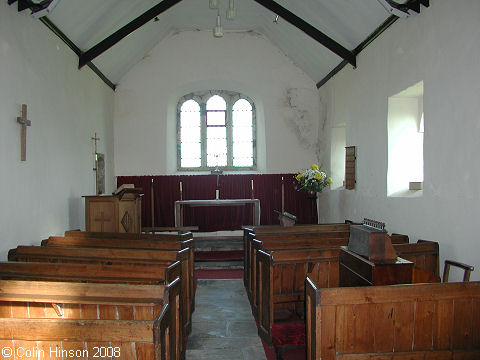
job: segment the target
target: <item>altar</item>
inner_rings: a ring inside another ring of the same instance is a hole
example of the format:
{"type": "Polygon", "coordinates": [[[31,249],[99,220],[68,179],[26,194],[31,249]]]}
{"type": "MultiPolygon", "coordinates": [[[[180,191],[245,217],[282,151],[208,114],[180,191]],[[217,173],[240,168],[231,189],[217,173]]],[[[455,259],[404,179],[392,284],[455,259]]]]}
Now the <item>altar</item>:
{"type": "Polygon", "coordinates": [[[209,207],[232,206],[244,206],[248,204],[253,204],[253,225],[260,225],[260,199],[213,199],[211,200],[185,200],[175,201],[175,209],[174,213],[175,217],[175,227],[180,227],[184,226],[183,222],[183,214],[185,206],[196,207],[209,207]]]}

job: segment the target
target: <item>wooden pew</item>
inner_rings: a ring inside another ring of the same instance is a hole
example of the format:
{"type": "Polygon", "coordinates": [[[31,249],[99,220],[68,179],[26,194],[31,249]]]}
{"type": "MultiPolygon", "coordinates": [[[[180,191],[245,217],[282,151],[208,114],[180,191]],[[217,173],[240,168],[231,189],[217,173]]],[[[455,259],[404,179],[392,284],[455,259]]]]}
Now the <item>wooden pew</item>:
{"type": "Polygon", "coordinates": [[[331,230],[326,226],[327,230],[321,230],[302,232],[272,233],[255,235],[249,238],[247,244],[245,267],[246,286],[250,300],[254,290],[254,277],[256,258],[256,249],[253,244],[255,240],[260,241],[264,250],[267,251],[269,245],[280,247],[284,249],[288,248],[293,249],[310,248],[324,245],[330,241],[337,245],[344,245],[348,244],[349,235],[349,231],[341,230],[331,230]]]}
{"type": "Polygon", "coordinates": [[[307,360],[331,360],[335,359],[350,360],[370,359],[375,360],[425,359],[430,360],[456,359],[461,360],[480,359],[480,282],[401,285],[343,288],[332,288],[328,289],[308,278],[306,282],[306,316],[307,360]]]}
{"type": "Polygon", "coordinates": [[[339,248],[313,249],[309,250],[275,251],[268,253],[261,250],[257,253],[258,265],[258,273],[257,292],[258,308],[256,316],[259,336],[268,343],[272,344],[272,331],[275,331],[274,326],[278,317],[276,313],[281,310],[288,310],[301,316],[304,308],[304,292],[305,280],[308,274],[313,274],[326,286],[338,286],[339,248]]]}
{"type": "Polygon", "coordinates": [[[20,351],[15,358],[22,358],[30,352],[29,358],[114,358],[143,360],[152,359],[184,359],[184,353],[180,346],[179,293],[180,287],[179,278],[167,286],[109,284],[91,284],[24,281],[0,280],[0,344],[3,351],[6,347],[20,351]]]}
{"type": "MultiPolygon", "coordinates": [[[[13,261],[9,262],[0,262],[0,279],[7,280],[25,280],[67,282],[96,283],[140,284],[157,285],[167,285],[180,277],[182,273],[181,266],[179,261],[165,267],[146,265],[124,265],[86,264],[58,263],[16,262],[13,261]]],[[[182,296],[180,299],[184,329],[183,334],[188,335],[191,331],[191,315],[186,311],[182,296]]]]}
{"type": "Polygon", "coordinates": [[[258,235],[272,234],[273,235],[277,234],[300,233],[324,231],[350,231],[350,224],[342,223],[331,223],[329,224],[306,224],[296,225],[292,227],[282,227],[279,225],[246,226],[242,227],[244,234],[243,233],[244,251],[244,283],[247,288],[250,274],[246,270],[250,268],[251,260],[251,253],[250,242],[258,235]]]}
{"type": "Polygon", "coordinates": [[[190,299],[188,306],[188,323],[190,323],[191,315],[194,310],[195,299],[194,282],[194,245],[192,239],[179,241],[163,240],[148,240],[140,239],[136,240],[118,239],[111,239],[109,238],[101,239],[82,237],[50,237],[42,242],[42,246],[55,247],[66,247],[115,248],[132,249],[145,250],[149,249],[156,250],[172,250],[179,251],[184,249],[188,249],[188,269],[185,269],[188,284],[187,291],[187,298],[190,299]]]}
{"type": "Polygon", "coordinates": [[[182,309],[186,323],[186,332],[189,333],[191,328],[191,313],[190,309],[192,301],[189,289],[191,288],[193,280],[189,275],[189,265],[188,258],[189,254],[189,249],[184,249],[180,251],[170,251],[148,250],[105,248],[77,248],[33,246],[19,246],[9,251],[8,258],[11,261],[36,262],[71,263],[77,263],[113,265],[121,266],[126,265],[134,267],[139,266],[143,267],[146,265],[163,268],[177,261],[181,262],[182,273],[180,278],[181,282],[181,295],[182,309]]]}
{"type": "Polygon", "coordinates": [[[165,285],[173,281],[181,276],[181,265],[178,261],[165,267],[145,265],[139,266],[124,265],[86,264],[57,263],[22,262],[9,261],[11,262],[0,262],[0,279],[32,280],[43,281],[55,281],[91,283],[112,283],[165,285]]]}
{"type": "Polygon", "coordinates": [[[276,250],[315,249],[313,248],[338,247],[348,244],[349,233],[342,231],[315,231],[317,232],[278,234],[270,234],[260,235],[248,242],[248,255],[249,259],[246,264],[247,268],[243,271],[248,273],[246,287],[248,297],[252,303],[256,304],[256,278],[257,266],[256,255],[258,250],[262,250],[268,252],[276,250]]]}
{"type": "MultiPolygon", "coordinates": [[[[256,296],[255,301],[252,301],[252,310],[258,322],[260,336],[267,341],[271,341],[272,332],[275,322],[275,311],[283,308],[297,313],[303,309],[304,305],[303,290],[304,281],[307,275],[318,284],[325,288],[339,286],[339,246],[331,247],[326,246],[305,250],[279,249],[266,251],[259,249],[257,253],[256,296]]],[[[433,259],[438,259],[438,242],[422,242],[414,244],[393,244],[399,255],[408,257],[423,273],[431,275],[429,277],[413,278],[411,282],[425,282],[425,278],[430,282],[439,282],[439,278],[435,274],[438,269],[438,263],[433,259]]]]}
{"type": "Polygon", "coordinates": [[[393,245],[397,253],[397,256],[413,262],[415,264],[414,271],[415,283],[422,282],[430,282],[428,274],[431,274],[436,282],[440,282],[439,263],[439,245],[437,242],[422,240],[418,240],[418,243],[395,244],[393,245]]]}
{"type": "MultiPolygon", "coordinates": [[[[256,270],[257,266],[256,261],[256,253],[259,248],[267,252],[275,250],[300,249],[306,249],[348,245],[349,237],[349,231],[345,231],[349,225],[347,224],[326,224],[322,226],[324,230],[320,230],[318,225],[313,225],[311,229],[316,229],[315,231],[299,232],[288,231],[284,233],[268,233],[248,238],[244,274],[244,278],[245,284],[249,298],[255,309],[256,299],[256,270]]],[[[393,237],[394,245],[398,244],[407,245],[408,236],[397,234],[393,237]]],[[[424,278],[428,277],[428,273],[417,271],[418,276],[422,276],[424,278]]],[[[408,246],[404,249],[407,251],[408,246]]]]}

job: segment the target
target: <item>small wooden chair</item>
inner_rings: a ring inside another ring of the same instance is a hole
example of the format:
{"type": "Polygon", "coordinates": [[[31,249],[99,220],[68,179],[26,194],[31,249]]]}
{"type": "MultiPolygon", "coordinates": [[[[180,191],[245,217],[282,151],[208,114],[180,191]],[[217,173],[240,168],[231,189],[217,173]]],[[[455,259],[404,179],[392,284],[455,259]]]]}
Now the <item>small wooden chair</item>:
{"type": "Polygon", "coordinates": [[[473,270],[474,272],[474,267],[469,265],[451,260],[445,260],[445,263],[443,277],[443,282],[448,282],[449,278],[449,276],[450,266],[454,266],[460,268],[464,270],[464,273],[463,282],[467,282],[470,281],[470,275],[473,270]]]}

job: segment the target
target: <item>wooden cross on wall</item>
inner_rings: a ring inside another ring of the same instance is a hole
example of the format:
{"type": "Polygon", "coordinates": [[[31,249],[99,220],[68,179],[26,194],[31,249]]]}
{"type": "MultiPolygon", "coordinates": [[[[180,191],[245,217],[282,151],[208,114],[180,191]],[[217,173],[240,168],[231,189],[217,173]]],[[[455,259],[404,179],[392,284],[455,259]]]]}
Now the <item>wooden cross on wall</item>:
{"type": "Polygon", "coordinates": [[[17,122],[21,124],[21,161],[26,161],[26,134],[27,126],[31,126],[31,121],[27,119],[27,106],[26,104],[22,104],[22,113],[21,117],[17,117],[17,122]]]}

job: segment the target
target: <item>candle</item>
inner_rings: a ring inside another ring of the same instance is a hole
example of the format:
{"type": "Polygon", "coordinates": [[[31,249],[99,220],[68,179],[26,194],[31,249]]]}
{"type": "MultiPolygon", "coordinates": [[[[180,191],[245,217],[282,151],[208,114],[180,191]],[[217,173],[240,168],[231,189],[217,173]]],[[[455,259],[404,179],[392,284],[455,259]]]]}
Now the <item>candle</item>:
{"type": "Polygon", "coordinates": [[[182,183],[180,180],[179,185],[180,192],[182,192],[182,183]]]}
{"type": "Polygon", "coordinates": [[[251,188],[253,192],[254,189],[254,181],[252,178],[251,183],[251,188]]]}
{"type": "Polygon", "coordinates": [[[216,198],[218,201],[219,197],[219,189],[216,189],[216,198]]]}

